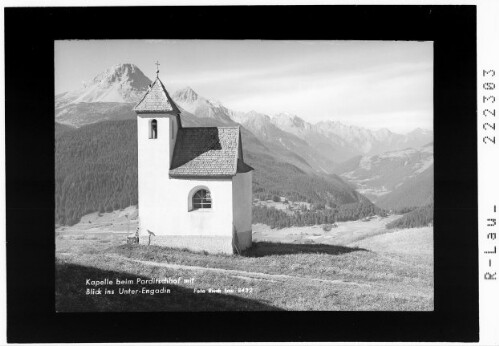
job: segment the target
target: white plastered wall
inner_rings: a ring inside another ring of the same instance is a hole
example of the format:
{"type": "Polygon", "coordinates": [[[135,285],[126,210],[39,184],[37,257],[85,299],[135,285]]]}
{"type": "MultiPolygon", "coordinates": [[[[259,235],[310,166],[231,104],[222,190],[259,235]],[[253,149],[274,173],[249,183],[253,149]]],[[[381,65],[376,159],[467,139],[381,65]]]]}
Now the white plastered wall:
{"type": "Polygon", "coordinates": [[[170,179],[169,182],[168,194],[171,198],[165,198],[161,208],[164,212],[157,210],[156,217],[153,221],[158,229],[159,234],[168,235],[223,236],[232,237],[232,220],[233,216],[232,207],[232,181],[229,179],[212,179],[208,180],[192,179],[170,179]],[[192,210],[192,196],[198,189],[209,189],[212,201],[212,208],[192,210]]]}
{"type": "Polygon", "coordinates": [[[147,195],[147,200],[152,202],[142,206],[143,202],[139,202],[139,210],[140,226],[143,231],[148,229],[157,235],[200,236],[232,236],[232,181],[228,179],[224,180],[210,180],[168,179],[166,174],[160,187],[150,184],[142,190],[142,194],[147,195]],[[192,195],[201,188],[210,190],[212,200],[212,208],[192,210],[192,195]]]}
{"type": "Polygon", "coordinates": [[[139,217],[141,234],[145,234],[148,229],[157,235],[214,236],[223,236],[232,237],[232,222],[233,218],[232,201],[232,182],[231,178],[217,179],[174,179],[169,177],[170,162],[174,148],[175,138],[177,133],[176,118],[167,116],[140,115],[138,119],[138,183],[139,217]],[[210,191],[212,198],[212,208],[203,210],[192,210],[191,198],[193,193],[200,188],[206,188],[210,191]],[[157,130],[158,134],[156,139],[150,139],[150,123],[154,118],[157,122],[157,130]],[[173,125],[174,133],[172,137],[171,126],[173,125]]]}
{"type": "Polygon", "coordinates": [[[153,221],[158,207],[160,208],[163,203],[164,197],[168,190],[168,177],[170,165],[170,159],[172,155],[174,147],[174,139],[172,139],[171,128],[175,120],[172,116],[160,115],[138,115],[137,122],[138,156],[138,182],[139,222],[141,234],[144,234],[145,230],[149,229],[154,232],[153,228],[157,228],[153,221]],[[150,138],[150,125],[152,120],[157,120],[157,139],[150,138]]]}
{"type": "Polygon", "coordinates": [[[245,173],[238,173],[233,178],[233,186],[232,195],[233,203],[234,225],[237,233],[238,245],[240,250],[250,247],[252,243],[252,227],[251,229],[252,221],[252,171],[245,173]]]}

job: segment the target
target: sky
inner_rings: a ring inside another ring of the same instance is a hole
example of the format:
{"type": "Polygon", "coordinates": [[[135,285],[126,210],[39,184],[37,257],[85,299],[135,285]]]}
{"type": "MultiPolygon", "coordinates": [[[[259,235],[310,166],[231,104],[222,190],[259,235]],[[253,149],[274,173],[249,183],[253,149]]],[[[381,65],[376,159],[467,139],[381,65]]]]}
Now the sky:
{"type": "Polygon", "coordinates": [[[134,63],[150,78],[154,80],[156,68],[155,62],[159,60],[160,78],[170,92],[188,85],[202,96],[220,101],[228,108],[239,111],[255,111],[270,115],[284,112],[295,114],[311,123],[330,120],[373,129],[386,128],[398,133],[406,133],[416,128],[433,129],[433,42],[399,41],[292,41],[228,40],[101,40],[97,41],[55,41],[55,93],[79,89],[83,83],[113,65],[121,63],[134,63]]]}

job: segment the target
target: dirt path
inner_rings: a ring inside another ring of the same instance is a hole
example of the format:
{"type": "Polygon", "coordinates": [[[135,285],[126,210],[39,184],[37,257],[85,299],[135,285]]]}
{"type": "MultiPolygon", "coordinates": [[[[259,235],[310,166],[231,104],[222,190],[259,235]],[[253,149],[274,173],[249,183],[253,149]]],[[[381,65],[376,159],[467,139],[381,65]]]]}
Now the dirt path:
{"type": "Polygon", "coordinates": [[[370,285],[340,280],[329,280],[312,278],[308,278],[288,275],[276,274],[269,274],[257,272],[250,272],[246,271],[216,268],[182,265],[149,261],[137,260],[115,255],[108,255],[105,257],[111,257],[115,259],[124,260],[148,266],[153,266],[179,270],[205,271],[223,274],[242,279],[251,280],[263,280],[277,282],[286,282],[293,281],[304,284],[313,284],[324,283],[338,285],[352,285],[362,287],[371,287],[370,285]]]}
{"type": "Polygon", "coordinates": [[[376,253],[376,255],[380,258],[384,259],[391,262],[400,264],[412,267],[415,267],[416,265],[390,257],[385,255],[381,253],[376,253]]]}

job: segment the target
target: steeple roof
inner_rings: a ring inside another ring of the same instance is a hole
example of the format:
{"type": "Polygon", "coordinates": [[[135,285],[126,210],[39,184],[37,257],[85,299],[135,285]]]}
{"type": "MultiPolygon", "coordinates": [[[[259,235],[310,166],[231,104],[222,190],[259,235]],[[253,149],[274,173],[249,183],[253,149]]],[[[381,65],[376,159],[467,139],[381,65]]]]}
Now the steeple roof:
{"type": "Polygon", "coordinates": [[[144,113],[161,113],[176,114],[180,114],[180,111],[168,93],[158,76],[149,89],[142,98],[137,104],[134,108],[134,110],[137,114],[144,113]]]}

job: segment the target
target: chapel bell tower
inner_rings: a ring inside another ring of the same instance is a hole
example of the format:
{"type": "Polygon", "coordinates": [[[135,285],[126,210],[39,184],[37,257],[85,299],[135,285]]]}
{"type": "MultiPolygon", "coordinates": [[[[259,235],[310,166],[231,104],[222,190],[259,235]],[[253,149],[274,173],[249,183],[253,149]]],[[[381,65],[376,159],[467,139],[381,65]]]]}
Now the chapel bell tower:
{"type": "Polygon", "coordinates": [[[138,191],[140,230],[141,235],[148,229],[152,230],[157,228],[162,216],[166,212],[165,199],[173,196],[168,196],[169,190],[169,172],[177,135],[181,128],[180,111],[171,98],[159,77],[159,69],[156,70],[157,75],[155,80],[149,87],[147,92],[134,108],[137,115],[138,161],[138,191]]]}

